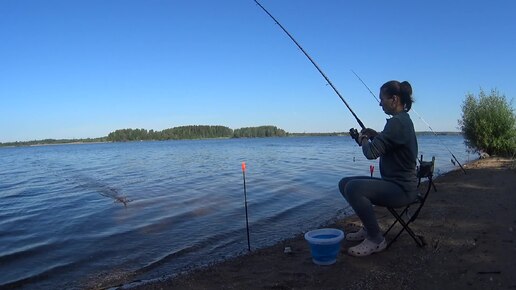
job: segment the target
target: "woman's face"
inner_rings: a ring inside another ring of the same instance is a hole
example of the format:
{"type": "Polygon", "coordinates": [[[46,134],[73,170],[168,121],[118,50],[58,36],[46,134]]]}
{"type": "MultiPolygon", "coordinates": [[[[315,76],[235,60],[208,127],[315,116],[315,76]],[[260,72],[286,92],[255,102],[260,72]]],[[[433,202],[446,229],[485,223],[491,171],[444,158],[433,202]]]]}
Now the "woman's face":
{"type": "Polygon", "coordinates": [[[390,97],[385,95],[380,92],[380,105],[385,113],[391,115],[395,107],[395,99],[394,97],[390,97]]]}

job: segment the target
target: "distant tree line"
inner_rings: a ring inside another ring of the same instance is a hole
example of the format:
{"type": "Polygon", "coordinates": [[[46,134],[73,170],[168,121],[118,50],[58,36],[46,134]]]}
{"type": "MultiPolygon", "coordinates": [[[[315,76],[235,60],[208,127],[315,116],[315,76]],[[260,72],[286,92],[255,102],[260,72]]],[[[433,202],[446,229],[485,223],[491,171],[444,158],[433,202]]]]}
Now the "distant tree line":
{"type": "Polygon", "coordinates": [[[160,131],[141,129],[123,129],[117,130],[108,134],[107,140],[112,142],[127,141],[152,140],[168,140],[191,139],[220,138],[227,138],[232,137],[233,130],[227,127],[223,126],[192,125],[194,126],[183,126],[171,128],[160,131]]]}
{"type": "MultiPolygon", "coordinates": [[[[324,136],[348,136],[350,132],[316,133],[289,133],[275,126],[268,126],[246,127],[233,130],[227,127],[223,126],[195,125],[183,126],[171,128],[160,131],[141,129],[120,129],[108,134],[107,141],[114,142],[153,140],[171,140],[194,139],[221,138],[250,138],[277,137],[324,136]]],[[[443,132],[438,134],[448,135],[449,134],[461,134],[457,132],[443,132]]],[[[432,132],[421,132],[420,135],[435,134],[432,132]]]]}
{"type": "Polygon", "coordinates": [[[293,137],[313,137],[332,136],[348,136],[349,134],[349,132],[332,132],[330,133],[288,133],[288,136],[293,137]]]}
{"type": "Polygon", "coordinates": [[[287,132],[274,126],[265,126],[241,128],[233,130],[224,126],[193,125],[191,126],[183,126],[171,128],[160,131],[141,129],[123,129],[117,130],[108,134],[107,140],[113,142],[129,141],[152,140],[169,140],[192,139],[221,138],[241,138],[246,137],[250,138],[257,137],[279,137],[288,136],[287,132]]]}
{"type": "Polygon", "coordinates": [[[47,139],[27,141],[20,141],[0,143],[0,147],[5,146],[3,147],[12,146],[27,146],[48,145],[63,144],[86,143],[94,143],[105,142],[107,141],[107,137],[102,137],[98,138],[75,139],[47,139]]]}
{"type": "Polygon", "coordinates": [[[281,137],[290,135],[285,130],[272,126],[247,127],[234,130],[224,126],[192,125],[190,126],[181,126],[158,131],[142,129],[120,129],[110,133],[105,137],[81,139],[50,139],[27,141],[21,141],[0,143],[0,147],[13,146],[30,146],[43,145],[62,144],[78,143],[109,142],[139,141],[148,140],[169,140],[192,139],[221,138],[238,138],[269,137],[281,137]]]}
{"type": "Polygon", "coordinates": [[[233,138],[252,137],[284,137],[288,135],[288,133],[282,129],[280,129],[274,126],[261,126],[257,127],[247,127],[233,130],[233,138]]]}
{"type": "MultiPolygon", "coordinates": [[[[83,143],[104,142],[117,142],[132,141],[155,140],[169,140],[192,139],[221,138],[245,138],[268,137],[275,137],[328,136],[348,136],[349,132],[317,133],[290,133],[275,126],[270,126],[246,127],[233,130],[224,126],[192,125],[190,126],[183,126],[171,128],[160,131],[141,129],[120,129],[110,133],[105,137],[81,139],[49,139],[29,141],[0,143],[0,147],[4,146],[29,146],[59,144],[83,143]]],[[[461,134],[461,132],[438,132],[439,135],[452,135],[461,134]]],[[[417,132],[418,135],[435,134],[432,132],[417,132]]]]}

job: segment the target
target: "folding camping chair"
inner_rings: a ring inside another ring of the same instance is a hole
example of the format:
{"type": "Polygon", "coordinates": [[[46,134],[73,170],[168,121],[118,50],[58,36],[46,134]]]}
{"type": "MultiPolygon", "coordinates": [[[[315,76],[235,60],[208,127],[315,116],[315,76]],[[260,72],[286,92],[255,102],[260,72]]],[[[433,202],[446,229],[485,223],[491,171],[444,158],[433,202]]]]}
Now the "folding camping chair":
{"type": "Polygon", "coordinates": [[[407,231],[417,244],[418,246],[422,247],[426,245],[426,243],[422,236],[417,236],[408,225],[416,220],[421,210],[425,203],[431,188],[433,187],[435,192],[437,190],[433,181],[433,176],[435,160],[435,155],[431,161],[423,161],[423,155],[421,155],[417,169],[418,184],[417,187],[421,186],[421,179],[424,178],[428,179],[427,187],[424,193],[419,193],[415,201],[404,207],[400,214],[395,208],[386,207],[396,219],[384,234],[385,237],[389,232],[397,223],[401,224],[402,228],[394,238],[389,242],[388,247],[401,235],[403,231],[407,231]],[[416,208],[412,215],[409,214],[409,210],[412,206],[416,208]]]}

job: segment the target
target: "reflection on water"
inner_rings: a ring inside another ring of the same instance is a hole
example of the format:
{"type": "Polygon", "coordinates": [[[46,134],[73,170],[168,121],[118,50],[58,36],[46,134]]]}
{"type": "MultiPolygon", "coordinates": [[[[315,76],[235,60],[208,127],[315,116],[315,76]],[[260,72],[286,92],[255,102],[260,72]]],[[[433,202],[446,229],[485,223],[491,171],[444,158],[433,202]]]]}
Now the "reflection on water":
{"type": "MultiPolygon", "coordinates": [[[[247,165],[246,179],[251,243],[252,248],[262,247],[317,227],[335,218],[349,214],[349,209],[336,188],[341,177],[349,175],[369,175],[369,165],[378,166],[377,161],[367,161],[350,137],[306,137],[302,138],[286,138],[206,140],[69,145],[11,148],[0,148],[0,279],[0,286],[16,286],[29,289],[46,289],[91,287],[102,283],[115,285],[122,280],[152,279],[243,253],[247,248],[242,174],[240,165],[243,160],[247,165]]],[[[440,143],[448,147],[463,164],[470,159],[460,136],[443,136],[439,141],[433,136],[423,136],[419,138],[420,152],[427,160],[436,155],[436,172],[440,174],[454,169],[449,152],[440,143]]]]}

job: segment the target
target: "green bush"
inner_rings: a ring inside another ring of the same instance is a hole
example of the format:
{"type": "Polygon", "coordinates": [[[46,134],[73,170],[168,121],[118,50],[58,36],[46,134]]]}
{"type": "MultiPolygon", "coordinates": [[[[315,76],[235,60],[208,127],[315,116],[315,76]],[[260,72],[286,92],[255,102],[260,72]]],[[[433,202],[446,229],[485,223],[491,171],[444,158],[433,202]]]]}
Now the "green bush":
{"type": "Polygon", "coordinates": [[[510,102],[506,99],[505,95],[501,95],[497,90],[493,89],[488,96],[481,88],[478,98],[471,94],[467,94],[462,107],[462,118],[458,123],[466,140],[466,145],[475,152],[484,152],[490,155],[513,156],[516,152],[516,119],[510,102]]]}

